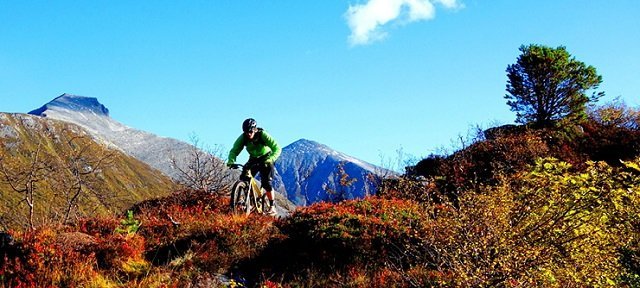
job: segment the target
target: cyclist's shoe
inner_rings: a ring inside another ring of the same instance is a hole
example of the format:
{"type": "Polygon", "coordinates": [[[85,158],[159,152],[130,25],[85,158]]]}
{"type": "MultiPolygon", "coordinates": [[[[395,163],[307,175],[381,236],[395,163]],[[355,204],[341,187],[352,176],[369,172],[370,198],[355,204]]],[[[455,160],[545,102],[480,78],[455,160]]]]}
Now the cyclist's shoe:
{"type": "Polygon", "coordinates": [[[277,214],[276,209],[274,204],[273,207],[272,205],[268,211],[267,210],[267,215],[272,216],[276,216],[277,214]]]}

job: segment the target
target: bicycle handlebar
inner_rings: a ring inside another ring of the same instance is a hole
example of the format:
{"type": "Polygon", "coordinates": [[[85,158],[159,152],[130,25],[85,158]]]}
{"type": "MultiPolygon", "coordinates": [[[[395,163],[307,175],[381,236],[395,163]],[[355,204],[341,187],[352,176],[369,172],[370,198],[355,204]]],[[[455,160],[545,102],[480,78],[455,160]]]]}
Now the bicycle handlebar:
{"type": "Polygon", "coordinates": [[[260,157],[251,159],[245,164],[233,164],[229,165],[229,168],[232,169],[238,169],[243,167],[246,166],[250,167],[262,162],[267,159],[270,155],[271,154],[270,152],[260,157]]]}
{"type": "Polygon", "coordinates": [[[232,169],[238,169],[243,167],[245,165],[239,164],[233,164],[229,165],[229,168],[232,169]]]}

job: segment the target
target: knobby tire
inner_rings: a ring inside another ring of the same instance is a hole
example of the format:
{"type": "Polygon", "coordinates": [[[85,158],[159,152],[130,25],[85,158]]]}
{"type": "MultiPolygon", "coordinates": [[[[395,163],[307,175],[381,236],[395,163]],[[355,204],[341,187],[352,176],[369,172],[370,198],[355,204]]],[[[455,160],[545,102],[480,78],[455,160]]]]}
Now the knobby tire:
{"type": "Polygon", "coordinates": [[[230,204],[231,212],[235,214],[243,214],[248,215],[251,211],[251,203],[249,192],[250,190],[246,182],[242,181],[237,181],[233,186],[231,192],[230,200],[231,200],[230,204]]]}

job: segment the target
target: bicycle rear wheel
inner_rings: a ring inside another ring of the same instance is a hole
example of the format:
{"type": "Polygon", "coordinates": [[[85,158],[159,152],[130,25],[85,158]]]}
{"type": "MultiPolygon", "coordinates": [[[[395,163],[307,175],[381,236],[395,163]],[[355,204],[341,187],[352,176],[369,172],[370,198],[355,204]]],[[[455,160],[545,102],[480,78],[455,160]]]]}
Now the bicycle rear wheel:
{"type": "Polygon", "coordinates": [[[243,214],[248,215],[251,211],[251,207],[249,193],[249,187],[246,182],[242,181],[238,181],[232,186],[230,200],[230,204],[231,212],[238,215],[243,214]]]}

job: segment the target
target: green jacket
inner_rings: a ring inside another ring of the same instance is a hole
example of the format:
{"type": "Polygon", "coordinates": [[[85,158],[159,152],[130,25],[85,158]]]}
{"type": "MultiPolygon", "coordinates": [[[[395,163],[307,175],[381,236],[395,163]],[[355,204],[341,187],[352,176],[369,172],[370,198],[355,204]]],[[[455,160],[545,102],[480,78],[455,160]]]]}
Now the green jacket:
{"type": "Polygon", "coordinates": [[[239,155],[243,148],[245,147],[251,158],[257,158],[271,152],[270,156],[266,160],[266,162],[274,163],[281,153],[281,148],[273,138],[264,130],[261,130],[256,133],[253,140],[249,140],[244,133],[238,137],[234,143],[232,148],[229,153],[227,164],[234,164],[238,155],[239,155]]]}

